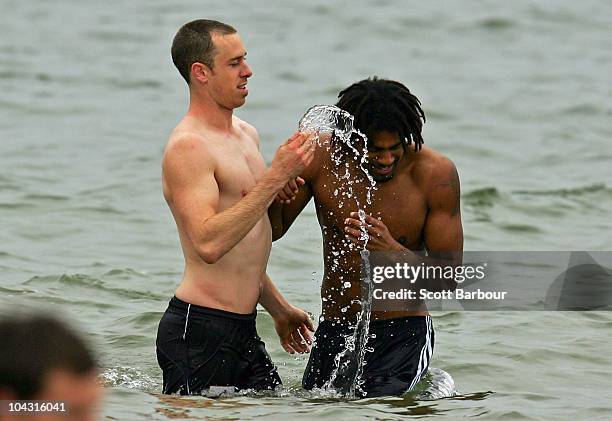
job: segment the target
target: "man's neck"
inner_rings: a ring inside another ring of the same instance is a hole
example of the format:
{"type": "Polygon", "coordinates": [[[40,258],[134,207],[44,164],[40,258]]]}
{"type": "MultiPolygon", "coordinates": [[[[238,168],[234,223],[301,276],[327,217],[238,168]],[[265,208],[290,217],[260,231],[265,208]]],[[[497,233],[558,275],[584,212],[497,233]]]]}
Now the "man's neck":
{"type": "Polygon", "coordinates": [[[199,121],[203,121],[209,127],[217,131],[230,133],[232,130],[232,124],[233,110],[222,107],[208,96],[198,94],[191,91],[189,108],[186,116],[194,118],[199,121]]]}

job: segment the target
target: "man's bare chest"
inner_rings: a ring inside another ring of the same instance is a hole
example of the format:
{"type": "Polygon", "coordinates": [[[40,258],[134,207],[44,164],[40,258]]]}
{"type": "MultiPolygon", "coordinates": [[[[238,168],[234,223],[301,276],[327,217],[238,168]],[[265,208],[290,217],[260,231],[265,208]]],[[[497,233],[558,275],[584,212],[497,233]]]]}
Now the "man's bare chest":
{"type": "Polygon", "coordinates": [[[221,200],[236,201],[248,194],[263,175],[266,169],[266,165],[259,151],[254,147],[234,145],[235,146],[220,148],[217,152],[217,164],[215,172],[215,176],[219,190],[219,195],[221,200]]]}
{"type": "Polygon", "coordinates": [[[422,233],[427,215],[427,205],[425,196],[418,187],[409,180],[405,179],[392,184],[383,185],[379,183],[378,188],[371,190],[368,202],[368,192],[364,183],[354,183],[350,185],[331,177],[320,177],[313,186],[313,194],[315,199],[319,220],[329,233],[343,236],[344,222],[352,213],[362,209],[368,214],[381,219],[385,224],[394,238],[408,248],[420,248],[422,241],[422,233]],[[344,192],[350,190],[348,194],[344,192]]]}

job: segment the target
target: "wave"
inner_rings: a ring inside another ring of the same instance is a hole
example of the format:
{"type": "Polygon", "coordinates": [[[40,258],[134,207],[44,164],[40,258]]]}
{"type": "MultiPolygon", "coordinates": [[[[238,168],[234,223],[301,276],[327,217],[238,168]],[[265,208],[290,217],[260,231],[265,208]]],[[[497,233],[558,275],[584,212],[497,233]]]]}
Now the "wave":
{"type": "Polygon", "coordinates": [[[41,193],[31,193],[33,194],[28,194],[23,197],[24,200],[47,201],[65,201],[70,200],[70,197],[62,195],[49,194],[41,193]]]}
{"type": "Polygon", "coordinates": [[[462,195],[462,199],[466,205],[481,207],[485,207],[492,206],[496,200],[500,198],[500,194],[497,188],[493,187],[483,187],[485,188],[476,189],[462,195]]]}
{"type": "Polygon", "coordinates": [[[565,188],[546,190],[516,190],[511,192],[514,194],[522,195],[545,196],[557,196],[561,197],[578,196],[586,194],[603,192],[606,193],[612,193],[612,189],[603,183],[598,183],[580,187],[570,188],[565,188]]]}
{"type": "Polygon", "coordinates": [[[82,287],[93,290],[106,292],[116,296],[132,299],[159,300],[165,300],[167,297],[148,291],[120,288],[109,286],[106,282],[101,279],[82,274],[64,274],[60,275],[35,276],[24,282],[23,285],[32,286],[39,286],[43,285],[47,288],[52,287],[54,283],[74,287],[82,287]]]}
{"type": "MultiPolygon", "coordinates": [[[[612,195],[612,188],[608,187],[605,183],[596,183],[583,186],[553,189],[535,190],[513,190],[509,192],[513,195],[524,196],[544,196],[571,197],[592,194],[597,194],[612,195]]],[[[467,192],[462,195],[462,199],[466,205],[481,207],[491,206],[502,197],[502,193],[497,187],[484,187],[467,192]]]]}
{"type": "Polygon", "coordinates": [[[496,17],[491,17],[480,20],[477,24],[480,27],[489,30],[502,30],[511,28],[517,25],[516,24],[515,21],[504,18],[496,17]]]}

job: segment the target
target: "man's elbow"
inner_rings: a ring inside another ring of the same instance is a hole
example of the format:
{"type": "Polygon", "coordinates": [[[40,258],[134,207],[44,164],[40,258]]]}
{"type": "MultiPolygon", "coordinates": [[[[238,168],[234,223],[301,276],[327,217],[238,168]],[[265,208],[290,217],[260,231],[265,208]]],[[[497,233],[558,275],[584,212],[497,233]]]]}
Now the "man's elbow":
{"type": "Polygon", "coordinates": [[[209,264],[213,264],[219,261],[223,256],[225,254],[218,245],[209,242],[202,244],[197,248],[197,252],[199,256],[205,263],[209,264]]]}

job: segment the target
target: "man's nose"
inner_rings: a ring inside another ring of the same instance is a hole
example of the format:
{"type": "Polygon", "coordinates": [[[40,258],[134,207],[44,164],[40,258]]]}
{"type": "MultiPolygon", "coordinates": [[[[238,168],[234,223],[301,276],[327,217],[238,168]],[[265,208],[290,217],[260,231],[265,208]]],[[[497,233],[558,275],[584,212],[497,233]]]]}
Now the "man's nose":
{"type": "Polygon", "coordinates": [[[377,160],[378,163],[385,166],[392,165],[395,159],[394,158],[392,153],[390,152],[382,152],[382,153],[378,155],[377,160]]]}
{"type": "Polygon", "coordinates": [[[247,78],[251,77],[253,73],[251,68],[247,62],[245,62],[247,61],[243,62],[244,66],[242,70],[241,77],[246,78],[247,78]]]}

